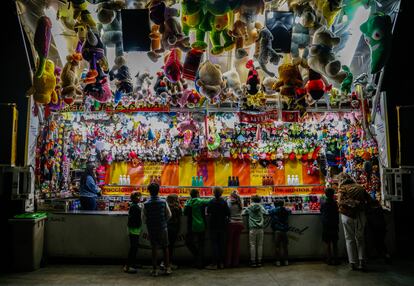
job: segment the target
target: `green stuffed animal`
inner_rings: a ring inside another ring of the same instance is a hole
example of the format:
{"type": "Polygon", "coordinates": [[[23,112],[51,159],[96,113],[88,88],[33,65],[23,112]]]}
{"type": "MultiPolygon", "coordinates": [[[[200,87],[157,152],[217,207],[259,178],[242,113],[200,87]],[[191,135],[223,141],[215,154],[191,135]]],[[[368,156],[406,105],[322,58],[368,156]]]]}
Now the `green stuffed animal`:
{"type": "Polygon", "coordinates": [[[367,21],[360,26],[360,31],[364,34],[365,40],[369,46],[371,50],[371,73],[376,73],[382,69],[387,61],[390,55],[392,39],[392,24],[391,17],[385,14],[381,13],[374,13],[367,21]]]}
{"type": "Polygon", "coordinates": [[[206,0],[204,6],[206,14],[203,20],[200,25],[200,29],[204,31],[210,31],[210,39],[212,46],[211,53],[214,55],[218,55],[224,52],[232,50],[235,46],[235,42],[233,38],[229,35],[229,29],[233,16],[233,10],[239,7],[241,0],[206,0]],[[222,45],[221,41],[222,37],[224,41],[222,45]]]}
{"type": "Polygon", "coordinates": [[[55,65],[53,61],[47,59],[45,62],[44,71],[40,77],[34,76],[33,79],[33,85],[28,92],[28,94],[33,95],[33,99],[40,104],[47,104],[51,102],[55,104],[58,102],[58,98],[57,94],[55,90],[56,82],[56,77],[54,73],[55,71],[55,65]]]}
{"type": "Polygon", "coordinates": [[[192,0],[182,0],[181,3],[182,8],[182,12],[181,21],[184,34],[188,37],[191,30],[195,30],[196,34],[196,41],[190,45],[191,47],[198,50],[204,50],[207,48],[207,44],[205,41],[205,31],[200,29],[200,25],[205,16],[203,10],[204,1],[192,0]]]}

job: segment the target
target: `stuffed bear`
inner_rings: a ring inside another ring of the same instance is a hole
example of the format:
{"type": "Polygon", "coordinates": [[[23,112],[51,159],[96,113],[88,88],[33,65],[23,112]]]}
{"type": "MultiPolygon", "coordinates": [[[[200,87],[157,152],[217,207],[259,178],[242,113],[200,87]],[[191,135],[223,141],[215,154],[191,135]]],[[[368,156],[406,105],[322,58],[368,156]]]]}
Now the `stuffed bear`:
{"type": "Polygon", "coordinates": [[[61,95],[65,103],[70,105],[74,103],[75,100],[83,95],[83,91],[80,87],[79,80],[77,72],[78,72],[80,62],[82,58],[81,54],[75,53],[66,57],[67,61],[63,69],[61,76],[61,87],[62,85],[61,95]]]}
{"type": "Polygon", "coordinates": [[[315,32],[310,50],[310,53],[308,59],[308,64],[310,68],[336,82],[339,84],[344,80],[346,76],[345,72],[341,70],[341,63],[336,57],[332,50],[332,48],[339,44],[340,40],[338,37],[334,36],[334,34],[326,28],[322,26],[317,30],[315,32]]]}
{"type": "Polygon", "coordinates": [[[225,83],[225,89],[224,87],[223,92],[225,99],[230,98],[234,101],[242,96],[243,92],[239,75],[237,71],[233,69],[223,73],[223,79],[225,83]]]}
{"type": "Polygon", "coordinates": [[[204,41],[205,37],[205,32],[200,29],[200,25],[203,18],[204,20],[204,15],[202,2],[197,0],[181,0],[182,13],[181,20],[183,31],[186,36],[189,36],[190,30],[195,30],[196,34],[195,41],[190,45],[194,49],[201,50],[205,50],[207,47],[207,43],[204,41]]]}
{"type": "Polygon", "coordinates": [[[273,89],[279,92],[280,96],[286,97],[290,100],[294,100],[296,95],[296,89],[303,87],[303,82],[298,66],[292,63],[282,63],[278,68],[279,77],[278,81],[274,84],[273,89]]]}
{"type": "Polygon", "coordinates": [[[225,88],[225,82],[224,84],[222,73],[219,65],[212,63],[208,60],[203,63],[200,66],[197,77],[196,82],[197,91],[202,95],[207,97],[213,103],[221,93],[223,88],[225,88]]]}
{"type": "Polygon", "coordinates": [[[261,23],[257,21],[257,16],[263,13],[265,4],[263,0],[243,0],[240,5],[240,6],[236,11],[240,18],[233,24],[233,29],[229,31],[231,35],[235,38],[236,44],[236,58],[240,59],[248,55],[247,51],[244,48],[256,42],[259,36],[259,31],[263,27],[261,23]]]}
{"type": "Polygon", "coordinates": [[[56,82],[56,78],[54,73],[55,69],[55,65],[52,60],[46,59],[44,66],[43,74],[39,77],[34,74],[33,81],[33,86],[29,89],[28,94],[33,95],[33,99],[40,104],[47,104],[51,102],[56,104],[58,100],[57,95],[55,90],[56,82]]]}
{"type": "Polygon", "coordinates": [[[125,2],[121,0],[114,0],[98,4],[97,12],[97,16],[100,23],[98,25],[98,29],[102,34],[102,41],[106,47],[116,46],[115,47],[116,56],[123,56],[123,42],[122,38],[121,15],[121,9],[125,8],[125,2]]]}

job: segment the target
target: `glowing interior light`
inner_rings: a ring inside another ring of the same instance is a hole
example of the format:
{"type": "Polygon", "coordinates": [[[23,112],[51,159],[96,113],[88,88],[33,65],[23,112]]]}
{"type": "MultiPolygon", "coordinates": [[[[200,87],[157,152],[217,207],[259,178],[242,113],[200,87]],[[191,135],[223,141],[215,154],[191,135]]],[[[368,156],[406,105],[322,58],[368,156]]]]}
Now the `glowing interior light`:
{"type": "Polygon", "coordinates": [[[366,9],[362,6],[357,9],[357,10],[353,19],[348,28],[350,35],[348,40],[345,45],[344,49],[339,52],[338,56],[344,65],[350,66],[357,47],[359,41],[361,37],[362,33],[360,30],[360,25],[366,21],[369,17],[370,13],[370,9],[366,9]]]}

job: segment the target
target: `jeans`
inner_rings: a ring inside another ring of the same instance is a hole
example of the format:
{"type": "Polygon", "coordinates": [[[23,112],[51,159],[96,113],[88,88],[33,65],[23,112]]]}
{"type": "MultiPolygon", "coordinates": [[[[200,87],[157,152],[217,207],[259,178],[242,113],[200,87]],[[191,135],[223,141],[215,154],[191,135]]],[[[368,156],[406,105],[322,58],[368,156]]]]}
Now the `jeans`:
{"type": "Polygon", "coordinates": [[[136,257],[138,249],[139,241],[139,235],[129,234],[130,246],[128,254],[128,260],[127,265],[130,267],[135,265],[136,263],[136,257]]]}
{"type": "Polygon", "coordinates": [[[276,260],[282,260],[284,261],[288,259],[288,241],[287,232],[280,231],[276,231],[274,232],[275,238],[275,254],[276,260]]]}
{"type": "Polygon", "coordinates": [[[81,209],[84,210],[95,210],[97,209],[96,198],[94,197],[86,197],[82,196],[80,197],[81,209]]]}
{"type": "Polygon", "coordinates": [[[241,233],[244,228],[244,226],[242,222],[232,222],[228,224],[227,241],[227,248],[225,264],[226,267],[236,267],[239,265],[240,247],[240,237],[241,233]]]}
{"type": "Polygon", "coordinates": [[[341,213],[341,218],[343,225],[349,262],[355,264],[360,260],[365,260],[365,238],[364,236],[365,232],[366,218],[365,213],[359,212],[355,218],[349,217],[341,213]]]}
{"type": "Polygon", "coordinates": [[[194,257],[195,259],[195,265],[200,268],[204,266],[204,252],[205,236],[205,232],[189,232],[186,237],[186,244],[188,248],[194,257]]]}
{"type": "Polygon", "coordinates": [[[264,229],[250,229],[249,234],[250,254],[251,261],[253,262],[262,260],[263,246],[264,229]]]}
{"type": "Polygon", "coordinates": [[[172,260],[175,243],[177,239],[178,233],[178,228],[176,227],[169,227],[168,230],[169,249],[170,263],[172,263],[172,260]]]}
{"type": "Polygon", "coordinates": [[[218,265],[220,264],[224,264],[225,252],[225,241],[226,243],[225,236],[226,232],[223,228],[223,230],[211,230],[210,232],[212,247],[213,253],[213,257],[212,264],[218,265]]]}

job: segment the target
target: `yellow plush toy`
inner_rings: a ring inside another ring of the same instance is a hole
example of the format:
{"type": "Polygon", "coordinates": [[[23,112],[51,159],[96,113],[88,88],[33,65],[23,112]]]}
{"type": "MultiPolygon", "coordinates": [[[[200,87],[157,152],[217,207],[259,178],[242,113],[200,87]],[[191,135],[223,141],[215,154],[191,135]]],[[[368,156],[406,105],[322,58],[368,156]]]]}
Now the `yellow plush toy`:
{"type": "Polygon", "coordinates": [[[55,68],[55,64],[51,60],[47,59],[45,64],[45,68],[43,74],[39,77],[33,76],[33,85],[29,91],[29,94],[32,94],[35,101],[40,104],[47,104],[51,102],[56,104],[58,100],[58,97],[55,90],[56,82],[56,78],[54,72],[55,68]]]}
{"type": "Polygon", "coordinates": [[[342,0],[313,0],[313,6],[311,1],[311,4],[318,15],[322,17],[326,22],[326,24],[327,28],[330,28],[334,22],[335,19],[337,15],[338,15],[342,8],[342,0]]]}

